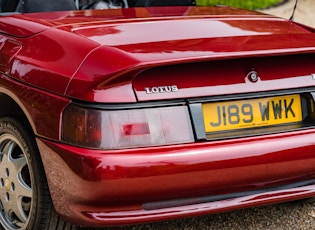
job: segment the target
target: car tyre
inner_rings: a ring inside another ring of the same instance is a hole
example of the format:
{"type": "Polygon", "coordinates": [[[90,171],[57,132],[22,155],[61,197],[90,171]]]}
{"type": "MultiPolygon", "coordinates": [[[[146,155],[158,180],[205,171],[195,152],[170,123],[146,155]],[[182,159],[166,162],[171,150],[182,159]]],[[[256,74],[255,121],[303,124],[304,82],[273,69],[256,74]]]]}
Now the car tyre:
{"type": "Polygon", "coordinates": [[[44,170],[33,133],[22,123],[14,118],[6,117],[0,119],[0,221],[1,227],[7,230],[16,230],[18,229],[25,230],[43,229],[56,230],[76,229],[76,227],[61,220],[54,209],[50,195],[44,170]]]}

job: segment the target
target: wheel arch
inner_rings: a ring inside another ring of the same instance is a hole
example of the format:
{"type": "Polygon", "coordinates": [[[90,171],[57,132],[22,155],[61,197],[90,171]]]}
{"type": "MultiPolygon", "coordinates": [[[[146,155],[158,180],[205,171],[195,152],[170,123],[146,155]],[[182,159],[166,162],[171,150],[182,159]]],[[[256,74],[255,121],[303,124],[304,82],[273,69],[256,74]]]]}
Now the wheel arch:
{"type": "Polygon", "coordinates": [[[34,125],[29,115],[24,107],[23,107],[21,102],[15,98],[15,100],[13,95],[9,95],[9,93],[5,92],[0,92],[0,104],[2,108],[1,107],[0,113],[0,117],[4,117],[8,116],[10,117],[14,117],[21,121],[31,132],[35,134],[34,125]]]}

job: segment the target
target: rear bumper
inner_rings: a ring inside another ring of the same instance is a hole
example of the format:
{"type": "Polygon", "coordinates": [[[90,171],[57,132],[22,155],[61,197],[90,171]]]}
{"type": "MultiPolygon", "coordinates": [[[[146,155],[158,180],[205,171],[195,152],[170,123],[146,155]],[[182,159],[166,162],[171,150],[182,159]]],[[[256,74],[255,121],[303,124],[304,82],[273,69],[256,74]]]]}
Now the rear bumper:
{"type": "Polygon", "coordinates": [[[251,196],[248,196],[225,200],[206,203],[201,203],[193,205],[187,205],[170,208],[165,208],[157,210],[140,210],[134,211],[110,212],[106,212],[98,210],[83,213],[89,220],[93,220],[93,222],[102,225],[118,225],[116,224],[127,225],[148,222],[165,220],[190,217],[209,214],[213,214],[250,207],[262,205],[272,204],[311,197],[315,195],[315,185],[312,185],[294,189],[289,189],[281,191],[264,193],[251,196]]]}
{"type": "Polygon", "coordinates": [[[93,226],[133,224],[221,212],[247,207],[286,201],[314,196],[315,192],[315,130],[305,130],[303,131],[257,137],[174,146],[113,151],[95,150],[88,150],[38,139],[37,141],[45,169],[53,201],[57,212],[67,220],[76,224],[93,226]]]}

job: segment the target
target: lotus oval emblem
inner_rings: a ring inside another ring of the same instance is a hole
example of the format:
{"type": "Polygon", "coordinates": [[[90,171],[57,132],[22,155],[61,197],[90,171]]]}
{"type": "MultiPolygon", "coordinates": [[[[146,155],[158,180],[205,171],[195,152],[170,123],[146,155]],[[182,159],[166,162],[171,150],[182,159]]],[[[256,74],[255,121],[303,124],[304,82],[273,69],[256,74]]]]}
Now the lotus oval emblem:
{"type": "Polygon", "coordinates": [[[245,80],[248,81],[248,80],[253,83],[258,82],[256,81],[260,80],[260,78],[257,72],[253,70],[254,71],[250,71],[247,75],[245,80]]]}

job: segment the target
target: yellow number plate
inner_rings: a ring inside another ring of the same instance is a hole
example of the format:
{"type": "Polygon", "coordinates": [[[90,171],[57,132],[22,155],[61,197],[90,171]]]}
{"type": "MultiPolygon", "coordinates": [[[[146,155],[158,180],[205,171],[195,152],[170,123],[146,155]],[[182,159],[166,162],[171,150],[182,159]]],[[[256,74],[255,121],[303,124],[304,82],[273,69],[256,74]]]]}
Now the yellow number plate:
{"type": "Polygon", "coordinates": [[[260,127],[297,122],[302,121],[301,102],[300,95],[294,95],[274,97],[255,99],[234,101],[228,102],[206,103],[202,105],[205,128],[206,133],[212,132],[232,130],[239,129],[260,127]]]}

